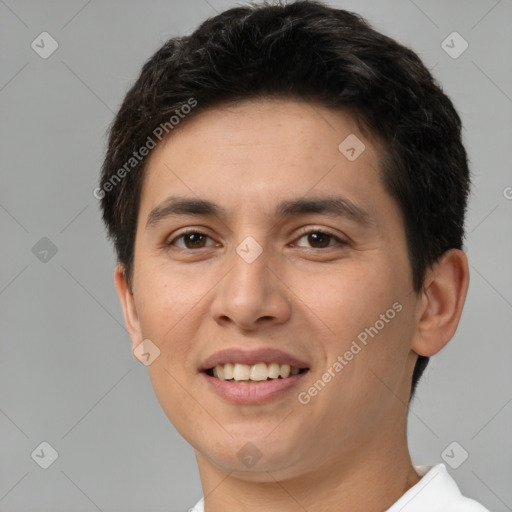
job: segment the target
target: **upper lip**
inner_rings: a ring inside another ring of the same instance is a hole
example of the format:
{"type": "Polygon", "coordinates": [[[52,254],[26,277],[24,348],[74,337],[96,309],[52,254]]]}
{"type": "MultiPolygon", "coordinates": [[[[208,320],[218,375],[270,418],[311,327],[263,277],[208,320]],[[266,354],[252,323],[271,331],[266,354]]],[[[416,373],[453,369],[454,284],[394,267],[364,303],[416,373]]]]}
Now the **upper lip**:
{"type": "Polygon", "coordinates": [[[239,363],[251,365],[263,362],[268,364],[273,363],[286,364],[300,369],[309,368],[307,363],[300,359],[277,349],[269,348],[253,350],[244,350],[237,348],[232,348],[219,351],[206,358],[200,367],[200,371],[208,370],[218,365],[229,363],[239,363]]]}

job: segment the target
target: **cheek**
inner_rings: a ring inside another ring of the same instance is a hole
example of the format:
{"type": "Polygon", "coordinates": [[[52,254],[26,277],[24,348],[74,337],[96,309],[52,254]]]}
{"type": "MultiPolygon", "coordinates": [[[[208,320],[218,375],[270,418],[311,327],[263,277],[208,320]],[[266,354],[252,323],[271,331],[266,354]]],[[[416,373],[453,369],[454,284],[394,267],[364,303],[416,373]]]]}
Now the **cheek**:
{"type": "Polygon", "coordinates": [[[191,341],[194,337],[194,329],[197,324],[201,299],[207,291],[202,289],[196,282],[192,283],[179,277],[176,273],[165,272],[156,265],[150,271],[141,271],[138,275],[140,285],[136,300],[137,309],[143,338],[151,340],[159,349],[160,353],[153,363],[147,367],[158,399],[172,402],[172,408],[180,407],[180,403],[187,399],[183,394],[183,388],[176,383],[186,386],[189,378],[187,363],[190,359],[190,353],[193,347],[191,341]]]}
{"type": "Polygon", "coordinates": [[[324,324],[338,349],[342,349],[359,334],[379,321],[380,315],[385,313],[397,299],[397,292],[385,274],[377,269],[377,265],[351,265],[347,263],[345,267],[336,271],[328,271],[322,275],[317,274],[304,276],[302,280],[295,280],[295,288],[299,297],[306,303],[317,318],[317,322],[324,324]]]}
{"type": "Polygon", "coordinates": [[[209,288],[205,279],[192,279],[188,276],[183,276],[175,269],[170,269],[168,266],[156,263],[148,258],[148,264],[139,268],[138,281],[137,308],[143,333],[146,337],[153,338],[163,344],[168,338],[174,338],[174,332],[180,323],[190,311],[197,307],[209,288]]]}
{"type": "Polygon", "coordinates": [[[198,420],[202,413],[202,409],[197,405],[201,402],[201,397],[196,397],[187,390],[191,387],[182,374],[177,371],[178,367],[174,368],[169,365],[168,360],[164,354],[147,367],[149,375],[154,392],[162,410],[165,414],[170,422],[184,438],[192,444],[198,441],[193,439],[196,432],[200,430],[202,425],[207,424],[206,419],[198,420]],[[192,429],[191,425],[196,425],[192,429]]]}
{"type": "Polygon", "coordinates": [[[194,420],[194,415],[198,413],[191,401],[190,390],[192,386],[192,374],[187,366],[193,346],[191,342],[194,337],[194,330],[200,317],[200,301],[210,287],[199,285],[199,279],[192,282],[179,274],[165,269],[162,265],[148,264],[145,268],[139,267],[138,279],[140,284],[137,305],[142,335],[151,340],[159,347],[160,355],[147,368],[155,394],[163,410],[171,422],[185,438],[187,434],[187,428],[194,420]]]}
{"type": "Polygon", "coordinates": [[[400,377],[407,358],[412,332],[412,306],[408,300],[406,283],[400,284],[393,269],[384,264],[375,264],[362,269],[353,268],[329,274],[321,293],[312,286],[303,288],[302,293],[310,299],[311,308],[316,315],[310,315],[320,330],[325,328],[326,336],[320,336],[318,341],[323,344],[323,349],[327,356],[327,368],[342,357],[343,369],[335,373],[344,377],[335,379],[344,390],[343,396],[347,399],[351,396],[355,398],[366,392],[375,396],[375,387],[378,381],[373,372],[385,382],[400,377]]]}

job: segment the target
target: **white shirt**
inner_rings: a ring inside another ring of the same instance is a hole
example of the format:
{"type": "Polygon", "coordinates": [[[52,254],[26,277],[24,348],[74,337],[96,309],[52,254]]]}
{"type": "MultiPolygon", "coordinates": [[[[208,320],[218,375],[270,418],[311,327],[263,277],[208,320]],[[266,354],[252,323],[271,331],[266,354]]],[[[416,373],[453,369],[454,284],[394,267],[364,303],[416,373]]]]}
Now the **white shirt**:
{"type": "MultiPolygon", "coordinates": [[[[447,470],[444,464],[440,463],[432,467],[419,466],[415,466],[415,470],[421,478],[419,482],[412,487],[407,491],[389,508],[384,512],[488,512],[490,511],[477,502],[462,495],[456,483],[447,470]]],[[[204,512],[204,500],[202,497],[193,508],[190,508],[188,512],[204,512]]]]}

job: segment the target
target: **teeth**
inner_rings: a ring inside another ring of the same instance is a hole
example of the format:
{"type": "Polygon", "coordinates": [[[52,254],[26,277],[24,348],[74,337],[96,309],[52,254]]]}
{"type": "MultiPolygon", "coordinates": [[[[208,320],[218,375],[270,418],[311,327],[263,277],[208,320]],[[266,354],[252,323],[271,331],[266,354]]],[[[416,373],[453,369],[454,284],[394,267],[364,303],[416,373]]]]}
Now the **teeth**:
{"type": "MultiPolygon", "coordinates": [[[[226,363],[228,364],[224,365],[224,374],[222,378],[227,380],[235,378],[234,377],[234,365],[231,363],[226,363]]],[[[217,368],[220,366],[221,368],[222,366],[223,365],[218,365],[217,368]]]]}
{"type": "Polygon", "coordinates": [[[269,379],[285,378],[296,375],[300,372],[300,368],[292,367],[287,364],[271,363],[268,365],[264,363],[259,363],[252,365],[237,363],[227,363],[224,365],[217,365],[213,370],[213,375],[222,380],[249,381],[263,381],[269,379]]]}
{"type": "Polygon", "coordinates": [[[259,363],[252,366],[251,365],[250,372],[250,380],[259,381],[266,380],[268,376],[268,368],[266,364],[264,363],[259,363]]]}
{"type": "Polygon", "coordinates": [[[213,375],[218,378],[223,379],[224,379],[224,367],[220,365],[217,365],[213,370],[213,375]]]}
{"type": "Polygon", "coordinates": [[[251,369],[249,365],[243,364],[235,364],[234,367],[233,374],[233,378],[237,381],[245,380],[249,380],[250,376],[250,371],[251,369]]]}
{"type": "Polygon", "coordinates": [[[280,376],[283,378],[287,378],[290,374],[291,367],[289,365],[285,364],[282,364],[280,368],[280,376]]]}
{"type": "Polygon", "coordinates": [[[274,379],[279,377],[280,371],[280,365],[277,363],[270,363],[272,364],[268,365],[268,374],[269,378],[274,379]]]}

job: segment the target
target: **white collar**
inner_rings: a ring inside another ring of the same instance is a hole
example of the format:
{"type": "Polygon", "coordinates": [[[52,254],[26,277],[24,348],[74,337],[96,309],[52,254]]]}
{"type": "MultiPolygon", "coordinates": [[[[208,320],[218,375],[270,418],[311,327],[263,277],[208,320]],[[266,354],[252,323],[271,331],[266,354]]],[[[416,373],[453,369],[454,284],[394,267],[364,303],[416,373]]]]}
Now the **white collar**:
{"type": "Polygon", "coordinates": [[[448,509],[451,512],[490,512],[474,500],[464,497],[461,493],[455,481],[448,472],[444,464],[440,463],[432,467],[422,466],[415,466],[416,473],[423,478],[407,491],[389,508],[384,512],[446,512],[448,509]]]}

